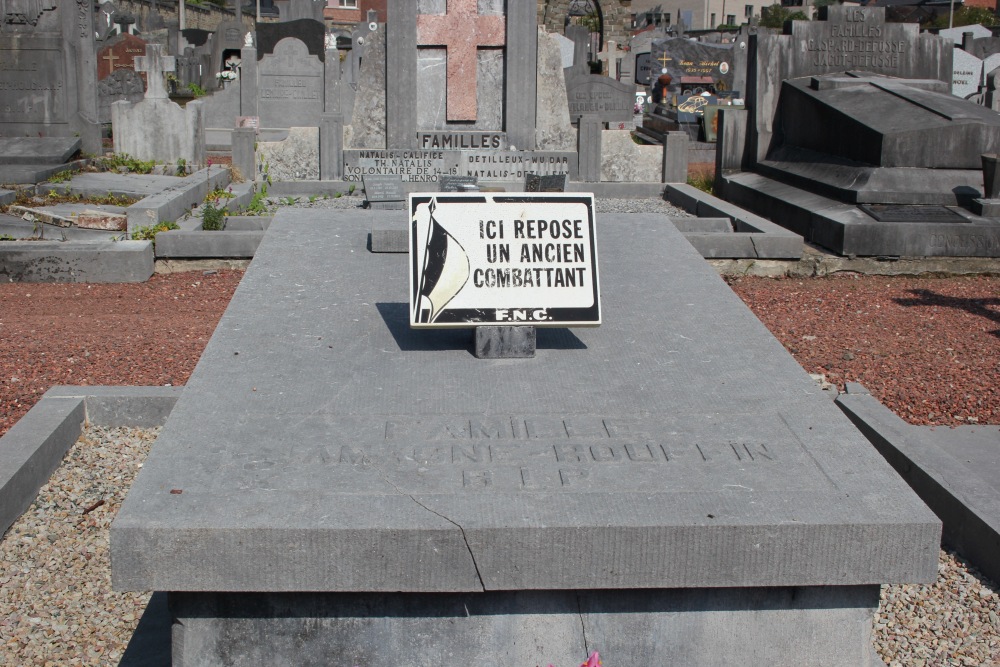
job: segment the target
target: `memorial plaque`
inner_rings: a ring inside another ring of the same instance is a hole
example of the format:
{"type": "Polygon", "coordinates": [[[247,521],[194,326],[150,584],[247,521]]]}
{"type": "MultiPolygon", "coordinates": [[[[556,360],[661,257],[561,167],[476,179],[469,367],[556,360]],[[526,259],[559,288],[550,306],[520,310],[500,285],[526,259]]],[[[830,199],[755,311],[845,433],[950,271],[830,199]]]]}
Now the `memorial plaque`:
{"type": "Polygon", "coordinates": [[[478,180],[475,176],[459,175],[445,175],[440,177],[439,182],[439,191],[444,192],[458,192],[478,190],[478,180]]]}
{"type": "Polygon", "coordinates": [[[471,194],[439,195],[421,193],[409,195],[410,231],[410,324],[414,327],[468,327],[478,324],[529,324],[537,326],[598,326],[601,321],[593,194],[500,195],[471,194]]]}
{"type": "Polygon", "coordinates": [[[459,175],[460,153],[456,151],[425,150],[344,150],[344,180],[356,182],[373,175],[397,175],[405,182],[436,183],[442,175],[459,175]]]}
{"type": "Polygon", "coordinates": [[[868,204],[863,204],[858,207],[873,218],[881,222],[903,223],[916,222],[951,223],[966,223],[970,221],[952,210],[944,206],[920,205],[868,204]]]}
{"type": "Polygon", "coordinates": [[[676,84],[680,84],[683,79],[697,78],[702,81],[702,86],[709,85],[715,91],[732,90],[734,81],[733,60],[733,45],[713,44],[692,41],[685,38],[667,38],[653,41],[650,54],[651,82],[666,70],[676,84]]]}
{"type": "Polygon", "coordinates": [[[525,184],[524,188],[526,192],[565,192],[567,179],[566,175],[543,175],[531,173],[525,175],[525,184]]]}
{"type": "Polygon", "coordinates": [[[953,59],[952,86],[951,91],[953,95],[965,99],[978,92],[983,76],[983,60],[959,48],[954,48],[953,53],[953,59]]]}
{"type": "Polygon", "coordinates": [[[572,177],[577,174],[578,158],[576,153],[566,152],[522,151],[466,151],[462,153],[459,173],[476,177],[481,181],[522,183],[527,173],[535,173],[549,175],[566,174],[572,177]]]}
{"type": "Polygon", "coordinates": [[[67,93],[65,70],[62,52],[57,40],[36,40],[32,48],[20,48],[22,42],[3,42],[4,48],[0,48],[0,123],[65,123],[68,119],[67,107],[69,103],[67,93]],[[52,43],[52,48],[47,48],[46,43],[52,43]]]}
{"type": "Polygon", "coordinates": [[[365,194],[370,208],[378,210],[401,210],[405,208],[404,203],[406,199],[406,194],[402,186],[402,181],[399,176],[387,175],[370,175],[363,178],[365,194]]]}
{"type": "Polygon", "coordinates": [[[654,79],[653,74],[653,64],[651,51],[644,53],[640,53],[636,55],[636,83],[643,86],[651,86],[654,79]]]}

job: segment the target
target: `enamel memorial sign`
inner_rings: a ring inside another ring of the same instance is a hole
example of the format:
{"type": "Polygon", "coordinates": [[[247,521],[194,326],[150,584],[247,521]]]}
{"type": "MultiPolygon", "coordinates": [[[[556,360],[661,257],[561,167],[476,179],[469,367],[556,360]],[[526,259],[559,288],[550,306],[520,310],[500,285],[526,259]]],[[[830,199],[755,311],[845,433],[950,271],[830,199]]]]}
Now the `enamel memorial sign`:
{"type": "Polygon", "coordinates": [[[412,327],[467,327],[479,325],[596,326],[600,324],[600,298],[593,195],[576,193],[558,194],[416,193],[409,195],[410,227],[410,319],[412,327]]]}

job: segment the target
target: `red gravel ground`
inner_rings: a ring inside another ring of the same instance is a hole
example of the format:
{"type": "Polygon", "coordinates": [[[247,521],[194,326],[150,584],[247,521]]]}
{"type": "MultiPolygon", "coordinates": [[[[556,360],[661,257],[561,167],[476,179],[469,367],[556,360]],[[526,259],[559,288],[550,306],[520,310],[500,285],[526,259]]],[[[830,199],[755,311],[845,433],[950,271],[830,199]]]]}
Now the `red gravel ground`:
{"type": "Polygon", "coordinates": [[[1000,424],[1000,277],[923,278],[850,275],[815,279],[783,279],[745,278],[730,280],[731,286],[809,373],[821,373],[842,389],[846,381],[860,382],[881,402],[906,421],[919,425],[1000,424]]]}
{"type": "Polygon", "coordinates": [[[242,276],[242,271],[223,271],[206,275],[200,271],[156,276],[143,284],[0,284],[0,435],[7,431],[51,387],[55,385],[179,385],[186,382],[242,276]]]}
{"type": "MultiPolygon", "coordinates": [[[[860,276],[815,279],[735,278],[730,285],[810,373],[821,373],[842,388],[845,381],[860,381],[887,406],[912,424],[1000,424],[1000,277],[932,279],[860,276]]],[[[53,385],[178,385],[186,382],[243,273],[226,271],[208,275],[196,272],[157,276],[145,284],[101,285],[0,284],[0,436],[53,385]]]]}

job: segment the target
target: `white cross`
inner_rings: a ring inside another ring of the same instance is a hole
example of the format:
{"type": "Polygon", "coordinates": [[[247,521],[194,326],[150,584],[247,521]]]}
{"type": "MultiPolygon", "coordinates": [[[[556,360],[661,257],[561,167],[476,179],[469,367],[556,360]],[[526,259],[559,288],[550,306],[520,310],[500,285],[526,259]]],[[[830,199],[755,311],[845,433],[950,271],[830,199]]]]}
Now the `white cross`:
{"type": "Polygon", "coordinates": [[[156,44],[146,44],[146,56],[135,57],[135,71],[147,73],[147,86],[146,99],[168,99],[164,75],[168,72],[175,72],[175,58],[171,56],[162,56],[162,45],[156,44]]]}
{"type": "Polygon", "coordinates": [[[617,80],[618,76],[617,47],[617,43],[610,39],[606,44],[605,50],[598,53],[598,58],[603,62],[607,62],[608,76],[613,79],[617,80]]]}

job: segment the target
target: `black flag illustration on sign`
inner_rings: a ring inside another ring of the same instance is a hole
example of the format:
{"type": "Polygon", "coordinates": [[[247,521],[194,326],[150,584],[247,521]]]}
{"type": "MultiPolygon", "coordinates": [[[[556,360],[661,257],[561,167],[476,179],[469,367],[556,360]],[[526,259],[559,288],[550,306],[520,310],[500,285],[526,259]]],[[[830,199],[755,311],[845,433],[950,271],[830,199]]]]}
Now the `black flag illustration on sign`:
{"type": "Polygon", "coordinates": [[[418,323],[434,323],[443,309],[461,290],[467,282],[470,275],[469,261],[467,253],[460,243],[438,223],[434,216],[436,208],[436,200],[432,200],[429,205],[430,219],[424,255],[422,278],[418,293],[417,305],[418,323]]]}

